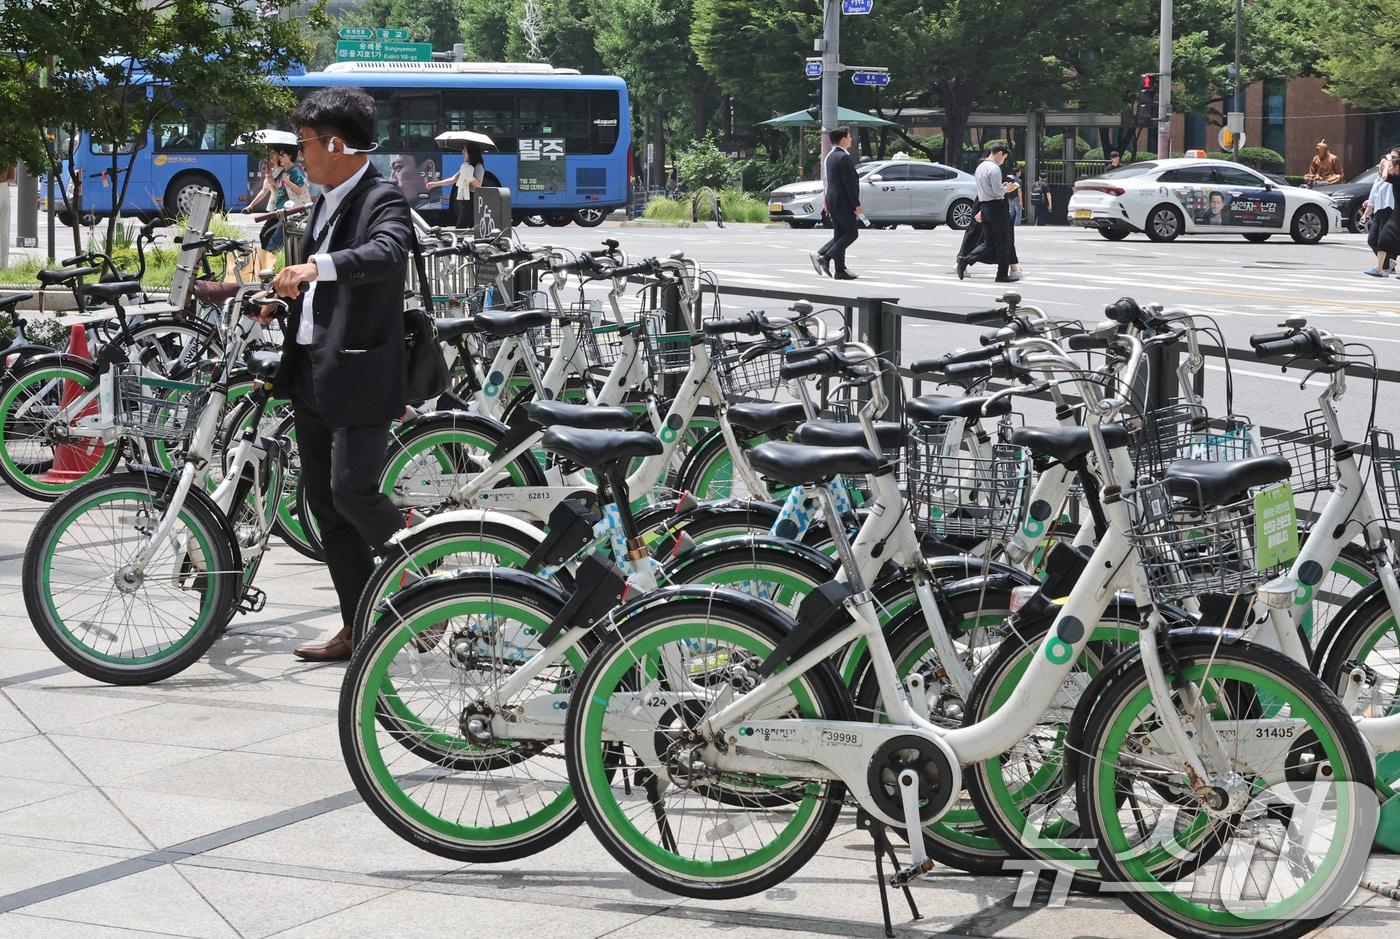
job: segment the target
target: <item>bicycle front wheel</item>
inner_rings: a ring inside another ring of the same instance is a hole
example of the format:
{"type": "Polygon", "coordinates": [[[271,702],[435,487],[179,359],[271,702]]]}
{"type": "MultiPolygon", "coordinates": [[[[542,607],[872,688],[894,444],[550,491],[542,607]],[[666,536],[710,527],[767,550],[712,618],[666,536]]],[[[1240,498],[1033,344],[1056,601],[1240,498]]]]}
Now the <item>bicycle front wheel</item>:
{"type": "Polygon", "coordinates": [[[24,598],[30,619],[43,642],[69,667],[95,680],[116,684],[143,684],[158,681],[183,671],[203,655],[231,614],[239,593],[240,571],[222,524],[205,504],[190,498],[181,508],[169,535],[156,545],[150,542],[166,511],[156,506],[166,478],[129,473],[92,481],[64,496],[42,517],[27,546],[22,574],[24,598]],[[144,564],[137,564],[138,552],[151,552],[144,564]]]}
{"type": "MultiPolygon", "coordinates": [[[[594,652],[571,696],[565,747],[571,785],[590,829],[614,858],[642,880],[673,893],[700,898],[730,898],[754,894],[784,881],[806,863],[827,838],[840,810],[845,787],[832,781],[707,772],[701,779],[692,774],[692,736],[717,703],[731,701],[734,689],[756,684],[757,667],[784,636],[777,615],[762,617],[748,604],[728,601],[722,592],[674,596],[639,610],[617,626],[617,637],[594,652]]],[[[823,665],[792,680],[785,695],[763,708],[770,717],[836,718],[849,711],[834,674],[823,665]]]]}
{"type": "Polygon", "coordinates": [[[1124,900],[1151,924],[1175,936],[1241,939],[1285,939],[1307,933],[1342,906],[1358,885],[1374,832],[1376,807],[1370,758],[1357,728],[1336,697],[1301,665],[1270,649],[1203,636],[1171,639],[1171,702],[1156,702],[1140,659],[1111,678],[1088,713],[1077,785],[1079,803],[1104,880],[1122,885],[1124,900]],[[1168,705],[1196,719],[1186,725],[1198,741],[1208,728],[1221,743],[1217,755],[1208,744],[1198,748],[1209,777],[1194,784],[1163,730],[1160,709],[1168,705]]]}
{"type": "MultiPolygon", "coordinates": [[[[479,568],[441,583],[383,618],[357,646],[342,686],[339,714],[342,753],[358,791],[382,822],[399,836],[424,850],[461,861],[494,862],[526,857],[562,839],[580,824],[559,746],[564,727],[563,705],[569,686],[583,665],[583,651],[576,647],[561,650],[559,660],[545,667],[502,705],[512,711],[535,703],[558,729],[551,738],[501,739],[490,734],[491,721],[502,719],[485,705],[524,663],[541,652],[539,638],[563,604],[557,589],[541,581],[536,587],[479,568]],[[474,717],[480,722],[474,735],[467,725],[474,717]]],[[[536,731],[542,722],[536,715],[525,723],[536,731]]]]}

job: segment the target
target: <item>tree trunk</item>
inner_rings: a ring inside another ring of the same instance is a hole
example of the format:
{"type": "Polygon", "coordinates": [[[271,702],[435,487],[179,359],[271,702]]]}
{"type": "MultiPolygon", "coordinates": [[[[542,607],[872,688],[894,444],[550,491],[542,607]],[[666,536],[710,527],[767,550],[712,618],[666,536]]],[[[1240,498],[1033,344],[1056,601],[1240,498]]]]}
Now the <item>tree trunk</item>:
{"type": "Polygon", "coordinates": [[[971,108],[953,104],[945,104],[944,139],[944,164],[954,168],[961,169],[963,143],[966,135],[971,108]]]}
{"type": "Polygon", "coordinates": [[[709,110],[706,104],[711,84],[710,79],[703,72],[695,76],[695,88],[692,99],[695,140],[704,139],[709,128],[709,110]]]}
{"type": "Polygon", "coordinates": [[[662,97],[658,95],[653,112],[649,116],[651,127],[649,139],[653,146],[652,173],[652,179],[660,182],[663,188],[670,184],[665,170],[665,155],[664,120],[662,108],[663,101],[662,97]]]}

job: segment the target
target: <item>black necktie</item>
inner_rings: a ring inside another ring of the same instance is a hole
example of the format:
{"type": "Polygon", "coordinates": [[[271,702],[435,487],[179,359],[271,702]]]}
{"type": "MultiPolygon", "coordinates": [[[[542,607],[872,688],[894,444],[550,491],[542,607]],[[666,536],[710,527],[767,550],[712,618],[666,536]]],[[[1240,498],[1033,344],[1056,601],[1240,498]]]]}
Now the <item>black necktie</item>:
{"type": "Polygon", "coordinates": [[[323,226],[320,232],[316,233],[316,224],[324,205],[324,195],[320,195],[316,200],[308,217],[308,222],[306,230],[306,238],[303,243],[302,256],[308,259],[314,252],[318,248],[328,226],[323,226]]]}

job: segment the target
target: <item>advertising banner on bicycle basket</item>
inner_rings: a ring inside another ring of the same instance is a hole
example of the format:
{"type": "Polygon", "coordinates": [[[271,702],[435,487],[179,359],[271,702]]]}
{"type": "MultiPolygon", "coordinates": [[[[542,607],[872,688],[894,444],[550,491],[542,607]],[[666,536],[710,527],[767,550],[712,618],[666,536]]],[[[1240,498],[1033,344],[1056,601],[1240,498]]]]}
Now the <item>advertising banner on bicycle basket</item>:
{"type": "Polygon", "coordinates": [[[565,159],[565,142],[563,138],[520,138],[519,143],[518,188],[521,192],[563,192],[566,188],[565,159]]]}
{"type": "Polygon", "coordinates": [[[1284,484],[1260,491],[1254,497],[1255,523],[1256,567],[1262,569],[1282,565],[1294,559],[1299,554],[1299,544],[1294,496],[1291,484],[1284,484]]]}

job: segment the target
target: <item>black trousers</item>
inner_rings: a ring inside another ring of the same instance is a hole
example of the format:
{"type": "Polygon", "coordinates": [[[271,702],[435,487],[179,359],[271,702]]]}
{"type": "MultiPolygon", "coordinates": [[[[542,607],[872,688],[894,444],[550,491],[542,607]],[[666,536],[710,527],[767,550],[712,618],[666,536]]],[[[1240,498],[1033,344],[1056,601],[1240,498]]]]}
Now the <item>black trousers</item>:
{"type": "Polygon", "coordinates": [[[833,237],[818,251],[818,255],[833,263],[837,274],[846,273],[845,255],[847,248],[859,237],[859,223],[853,210],[828,212],[833,228],[833,237]]]}
{"type": "MultiPolygon", "coordinates": [[[[1381,232],[1393,213],[1393,209],[1385,208],[1373,212],[1367,227],[1367,242],[1373,253],[1381,250],[1380,239],[1381,232]]],[[[1395,259],[1388,257],[1386,262],[1391,263],[1395,259]]]]}
{"type": "Polygon", "coordinates": [[[982,242],[964,256],[967,263],[971,264],[995,261],[997,268],[997,279],[1006,279],[1009,275],[1009,265],[1013,262],[1014,244],[1010,216],[1005,200],[981,201],[978,206],[982,216],[982,242]]]}
{"type": "Polygon", "coordinates": [[[307,501],[318,525],[328,567],[346,625],[350,624],[365,584],[375,564],[373,555],[404,523],[402,515],[389,498],[377,489],[388,443],[390,423],[352,427],[331,427],[317,414],[310,386],[310,364],[302,361],[294,379],[293,402],[301,482],[305,486],[307,501]]]}

